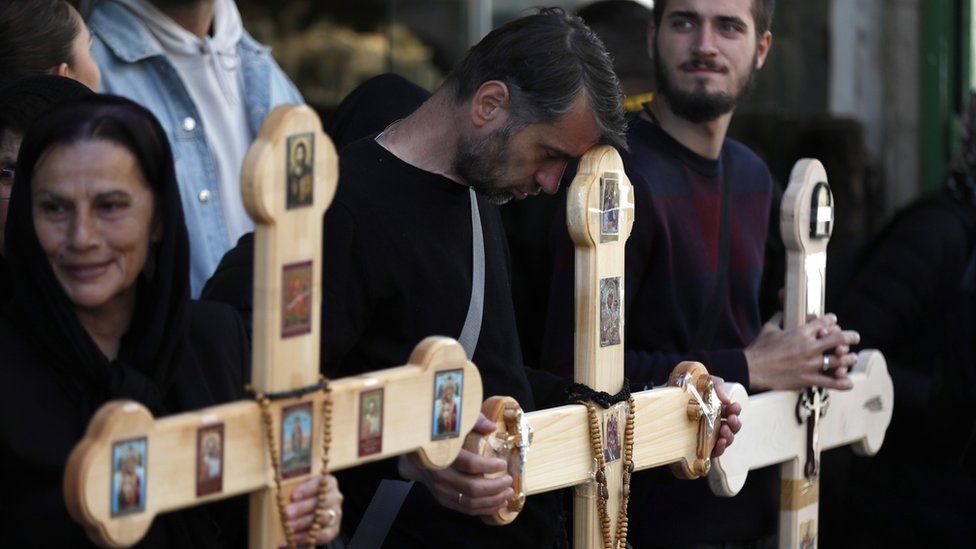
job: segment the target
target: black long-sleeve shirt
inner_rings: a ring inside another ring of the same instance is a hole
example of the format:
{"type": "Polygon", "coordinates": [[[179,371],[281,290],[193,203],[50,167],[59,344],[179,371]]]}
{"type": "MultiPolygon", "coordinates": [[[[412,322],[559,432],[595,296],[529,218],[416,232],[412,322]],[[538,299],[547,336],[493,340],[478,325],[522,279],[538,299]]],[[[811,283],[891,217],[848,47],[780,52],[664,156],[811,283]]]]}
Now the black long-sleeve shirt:
{"type": "MultiPolygon", "coordinates": [[[[324,221],[322,367],[329,377],[343,377],[405,364],[415,346],[428,335],[459,336],[470,301],[472,273],[472,232],[469,188],[405,163],[368,137],[346,147],[340,157],[341,175],[336,195],[324,221]]],[[[478,203],[485,243],[485,290],[482,328],[473,359],[481,374],[485,397],[504,394],[515,398],[527,412],[536,408],[536,396],[545,407],[563,403],[566,380],[523,366],[512,304],[507,245],[497,208],[479,197],[478,203]]],[[[440,506],[424,486],[415,483],[387,538],[387,547],[433,546],[556,547],[565,536],[559,497],[554,493],[531,496],[516,522],[504,527],[486,526],[481,520],[440,506]]],[[[394,460],[385,460],[338,473],[340,488],[345,496],[343,530],[352,534],[382,478],[398,478],[394,460]]],[[[247,238],[226,257],[204,291],[204,298],[226,299],[247,312],[251,245],[247,238]]]]}

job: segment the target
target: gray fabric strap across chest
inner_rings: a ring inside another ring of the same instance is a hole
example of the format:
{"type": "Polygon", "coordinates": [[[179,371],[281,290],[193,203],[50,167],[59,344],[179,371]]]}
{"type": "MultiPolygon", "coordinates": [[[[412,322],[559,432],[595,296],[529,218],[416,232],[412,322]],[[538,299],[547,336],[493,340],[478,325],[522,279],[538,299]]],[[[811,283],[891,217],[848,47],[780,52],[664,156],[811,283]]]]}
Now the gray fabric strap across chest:
{"type": "Polygon", "coordinates": [[[469,360],[473,359],[481,331],[484,303],[485,281],[485,260],[484,237],[476,194],[473,189],[469,189],[471,208],[472,238],[472,287],[468,311],[458,340],[464,349],[469,360]]]}
{"type": "MultiPolygon", "coordinates": [[[[380,549],[393,522],[413,485],[413,481],[383,479],[364,514],[354,535],[348,544],[349,549],[380,549]]],[[[476,194],[473,189],[469,189],[471,209],[472,239],[472,284],[468,311],[458,339],[464,349],[468,359],[472,360],[480,335],[483,316],[485,284],[485,251],[484,236],[476,194]]]]}

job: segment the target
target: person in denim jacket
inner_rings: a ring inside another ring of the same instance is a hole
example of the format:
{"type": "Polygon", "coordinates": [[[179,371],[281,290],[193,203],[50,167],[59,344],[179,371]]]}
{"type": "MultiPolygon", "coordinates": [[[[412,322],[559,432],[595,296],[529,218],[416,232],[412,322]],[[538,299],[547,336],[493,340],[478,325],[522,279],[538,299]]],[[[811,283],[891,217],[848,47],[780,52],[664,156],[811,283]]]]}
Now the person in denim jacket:
{"type": "Polygon", "coordinates": [[[161,121],[173,148],[182,201],[191,242],[191,294],[196,297],[226,251],[230,249],[241,235],[253,230],[253,224],[245,212],[239,190],[240,169],[249,144],[255,138],[266,115],[279,104],[304,102],[299,92],[271,57],[269,49],[255,41],[244,29],[234,0],[103,0],[97,3],[88,21],[94,40],[92,53],[102,72],[102,91],[127,97],[147,107],[161,121]]]}

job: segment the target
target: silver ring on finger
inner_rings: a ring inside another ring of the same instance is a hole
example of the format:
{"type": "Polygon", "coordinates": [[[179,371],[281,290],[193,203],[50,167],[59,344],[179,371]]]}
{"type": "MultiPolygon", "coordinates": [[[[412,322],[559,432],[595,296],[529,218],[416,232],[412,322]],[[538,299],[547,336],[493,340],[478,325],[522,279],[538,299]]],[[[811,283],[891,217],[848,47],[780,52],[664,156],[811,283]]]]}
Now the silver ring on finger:
{"type": "Polygon", "coordinates": [[[326,528],[333,526],[337,522],[338,518],[338,514],[336,510],[330,508],[323,513],[326,518],[324,524],[326,528]]]}
{"type": "Polygon", "coordinates": [[[822,372],[826,373],[830,368],[830,364],[829,355],[824,354],[826,355],[823,355],[822,372]]]}
{"type": "Polygon", "coordinates": [[[462,502],[463,493],[459,492],[457,496],[457,505],[460,506],[462,502]]]}

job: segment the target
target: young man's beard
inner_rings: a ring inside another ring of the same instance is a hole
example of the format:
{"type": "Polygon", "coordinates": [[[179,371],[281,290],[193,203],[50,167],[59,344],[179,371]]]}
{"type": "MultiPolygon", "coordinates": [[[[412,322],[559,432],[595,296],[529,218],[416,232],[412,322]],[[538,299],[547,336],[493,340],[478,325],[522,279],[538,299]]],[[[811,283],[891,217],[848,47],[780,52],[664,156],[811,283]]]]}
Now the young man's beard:
{"type": "Polygon", "coordinates": [[[654,51],[653,59],[657,89],[658,93],[666,97],[671,111],[677,116],[695,124],[714,121],[721,116],[730,112],[736,107],[738,103],[750,94],[754,85],[758,52],[754,53],[753,61],[748,74],[743,85],[734,95],[727,92],[709,92],[697,84],[694,90],[680,90],[671,81],[663,65],[656,40],[653,45],[654,51]]]}
{"type": "Polygon", "coordinates": [[[480,139],[474,140],[463,138],[458,141],[454,170],[463,182],[467,184],[494,204],[498,205],[505,204],[513,198],[511,192],[499,189],[498,184],[503,183],[508,173],[509,162],[505,156],[510,135],[506,130],[502,129],[494,132],[480,139]]]}

